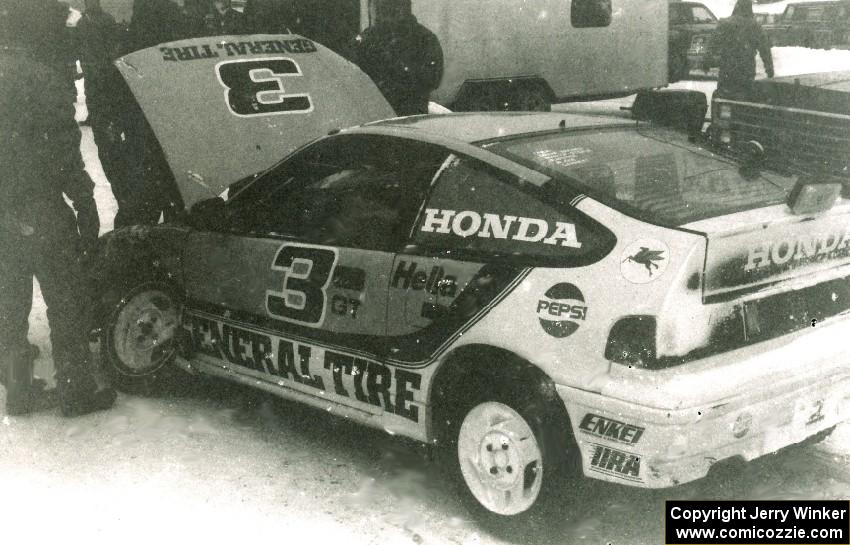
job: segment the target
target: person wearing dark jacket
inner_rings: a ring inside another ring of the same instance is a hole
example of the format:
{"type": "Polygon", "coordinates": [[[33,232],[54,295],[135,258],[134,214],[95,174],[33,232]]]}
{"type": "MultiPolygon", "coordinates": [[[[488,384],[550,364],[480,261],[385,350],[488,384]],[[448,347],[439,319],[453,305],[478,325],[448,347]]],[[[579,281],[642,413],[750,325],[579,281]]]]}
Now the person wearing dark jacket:
{"type": "MultiPolygon", "coordinates": [[[[114,222],[116,228],[133,225],[156,224],[163,214],[167,219],[178,215],[183,206],[173,176],[156,139],[142,111],[119,72],[115,70],[110,73],[114,76],[113,83],[109,88],[110,98],[117,106],[108,120],[113,124],[108,135],[110,145],[114,147],[114,153],[108,153],[109,158],[115,156],[115,161],[108,160],[104,168],[119,207],[114,222]]],[[[187,37],[191,30],[187,18],[176,4],[168,0],[134,0],[132,14],[126,38],[120,45],[120,55],[187,37]]]]}
{"type": "Polygon", "coordinates": [[[44,393],[33,386],[32,363],[26,336],[34,276],[38,279],[47,309],[60,408],[66,417],[109,408],[115,400],[114,390],[98,387],[91,370],[88,344],[90,300],[87,296],[81,260],[95,248],[99,227],[92,182],[84,170],[79,148],[81,136],[74,120],[74,103],[76,91],[65,61],[70,44],[61,39],[67,11],[57,10],[55,0],[0,0],[0,74],[0,164],[0,251],[6,258],[0,260],[0,356],[5,377],[7,415],[23,414],[40,407],[45,400],[44,393]],[[66,196],[73,204],[73,209],[64,201],[66,196]]]}
{"type": "Polygon", "coordinates": [[[257,33],[283,34],[297,31],[297,18],[294,0],[247,0],[243,13],[248,33],[257,33]]]}
{"type": "Polygon", "coordinates": [[[439,86],[443,72],[443,53],[438,39],[433,33],[419,23],[412,13],[410,0],[380,0],[377,5],[376,23],[357,37],[352,48],[352,59],[375,83],[399,116],[428,113],[429,94],[439,86]]]}
{"type": "Polygon", "coordinates": [[[752,0],[738,0],[730,17],[723,19],[718,23],[709,46],[709,51],[705,58],[703,65],[704,70],[714,66],[719,66],[717,95],[733,98],[745,98],[749,96],[756,72],[755,55],[759,53],[768,78],[774,77],[774,70],[769,39],[753,16],[752,0]]]}
{"type": "Polygon", "coordinates": [[[213,10],[211,16],[211,33],[221,35],[236,35],[246,33],[247,28],[243,14],[233,9],[230,0],[213,0],[213,10]]]}
{"type": "Polygon", "coordinates": [[[100,0],[86,0],[85,9],[76,27],[80,63],[83,72],[88,119],[97,148],[99,159],[120,210],[124,215],[131,205],[138,182],[134,176],[127,138],[133,116],[134,99],[113,61],[119,57],[122,49],[122,32],[112,17],[101,8],[100,0]]]}

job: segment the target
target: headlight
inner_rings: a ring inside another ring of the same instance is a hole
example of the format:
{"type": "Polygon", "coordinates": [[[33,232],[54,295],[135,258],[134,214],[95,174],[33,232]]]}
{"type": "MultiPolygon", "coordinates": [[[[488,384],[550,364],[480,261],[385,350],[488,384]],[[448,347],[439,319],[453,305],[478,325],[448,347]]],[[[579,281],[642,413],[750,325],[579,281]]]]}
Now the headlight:
{"type": "Polygon", "coordinates": [[[731,119],[732,115],[732,109],[731,105],[727,104],[719,104],[719,110],[718,117],[721,119],[727,119],[725,120],[731,119]]]}

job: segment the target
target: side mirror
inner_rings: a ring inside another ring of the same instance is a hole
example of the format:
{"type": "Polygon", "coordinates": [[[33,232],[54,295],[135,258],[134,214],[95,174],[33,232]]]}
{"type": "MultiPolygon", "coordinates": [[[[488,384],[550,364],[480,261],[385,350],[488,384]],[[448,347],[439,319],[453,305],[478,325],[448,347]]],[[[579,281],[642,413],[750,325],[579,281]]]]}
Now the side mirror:
{"type": "Polygon", "coordinates": [[[213,231],[222,229],[225,211],[225,204],[223,199],[219,197],[215,197],[199,201],[192,205],[189,212],[189,224],[196,229],[213,231]]]}
{"type": "Polygon", "coordinates": [[[836,202],[843,189],[842,183],[828,180],[819,180],[801,177],[797,182],[789,194],[787,202],[790,209],[796,215],[813,215],[828,211],[836,202]]]}

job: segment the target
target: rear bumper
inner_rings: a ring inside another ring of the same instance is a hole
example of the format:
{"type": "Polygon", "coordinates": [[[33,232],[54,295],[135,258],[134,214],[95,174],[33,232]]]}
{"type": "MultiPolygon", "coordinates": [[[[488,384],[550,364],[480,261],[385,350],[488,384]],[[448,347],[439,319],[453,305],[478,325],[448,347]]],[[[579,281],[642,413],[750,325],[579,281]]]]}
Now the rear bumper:
{"type": "MultiPolygon", "coordinates": [[[[661,411],[635,405],[624,405],[614,410],[602,410],[594,406],[573,403],[569,405],[574,427],[574,433],[582,454],[584,473],[589,477],[646,488],[662,488],[674,486],[705,477],[714,463],[733,458],[752,460],[799,442],[850,418],[850,375],[828,378],[816,384],[732,411],[717,410],[711,415],[661,411]],[[679,421],[694,417],[694,423],[685,425],[665,424],[664,420],[679,421]],[[603,430],[616,428],[623,423],[628,430],[639,429],[643,431],[611,431],[608,437],[603,430]],[[633,443],[629,442],[637,433],[639,439],[633,443]]],[[[575,399],[573,389],[558,386],[558,391],[564,400],[575,399]]]]}
{"type": "MultiPolygon", "coordinates": [[[[840,320],[835,325],[813,334],[794,335],[797,339],[760,343],[760,350],[735,351],[727,355],[737,360],[718,363],[719,355],[707,361],[680,366],[681,375],[692,369],[686,381],[667,382],[646,380],[646,374],[628,380],[635,389],[661,393],[670,408],[658,408],[558,384],[557,390],[569,412],[575,437],[582,454],[584,473],[589,477],[647,488],[670,487],[704,477],[716,462],[732,459],[752,460],[805,440],[850,418],[850,354],[846,342],[850,329],[850,320],[840,320]],[[828,350],[819,342],[829,339],[828,350]]],[[[626,383],[618,382],[623,389],[627,389],[626,383]]]]}

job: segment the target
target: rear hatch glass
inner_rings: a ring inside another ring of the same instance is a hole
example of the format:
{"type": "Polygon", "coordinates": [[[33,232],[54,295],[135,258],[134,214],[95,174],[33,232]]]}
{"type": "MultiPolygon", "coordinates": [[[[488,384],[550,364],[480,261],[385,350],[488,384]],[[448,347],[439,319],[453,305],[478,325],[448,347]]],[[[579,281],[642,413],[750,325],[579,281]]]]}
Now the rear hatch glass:
{"type": "Polygon", "coordinates": [[[554,182],[569,185],[614,208],[652,223],[674,227],[700,220],[782,203],[795,182],[794,178],[765,173],[749,179],[741,175],[737,164],[690,143],[677,133],[662,129],[620,129],[592,129],[559,133],[547,133],[495,142],[486,146],[489,150],[551,176],[554,182]]]}

